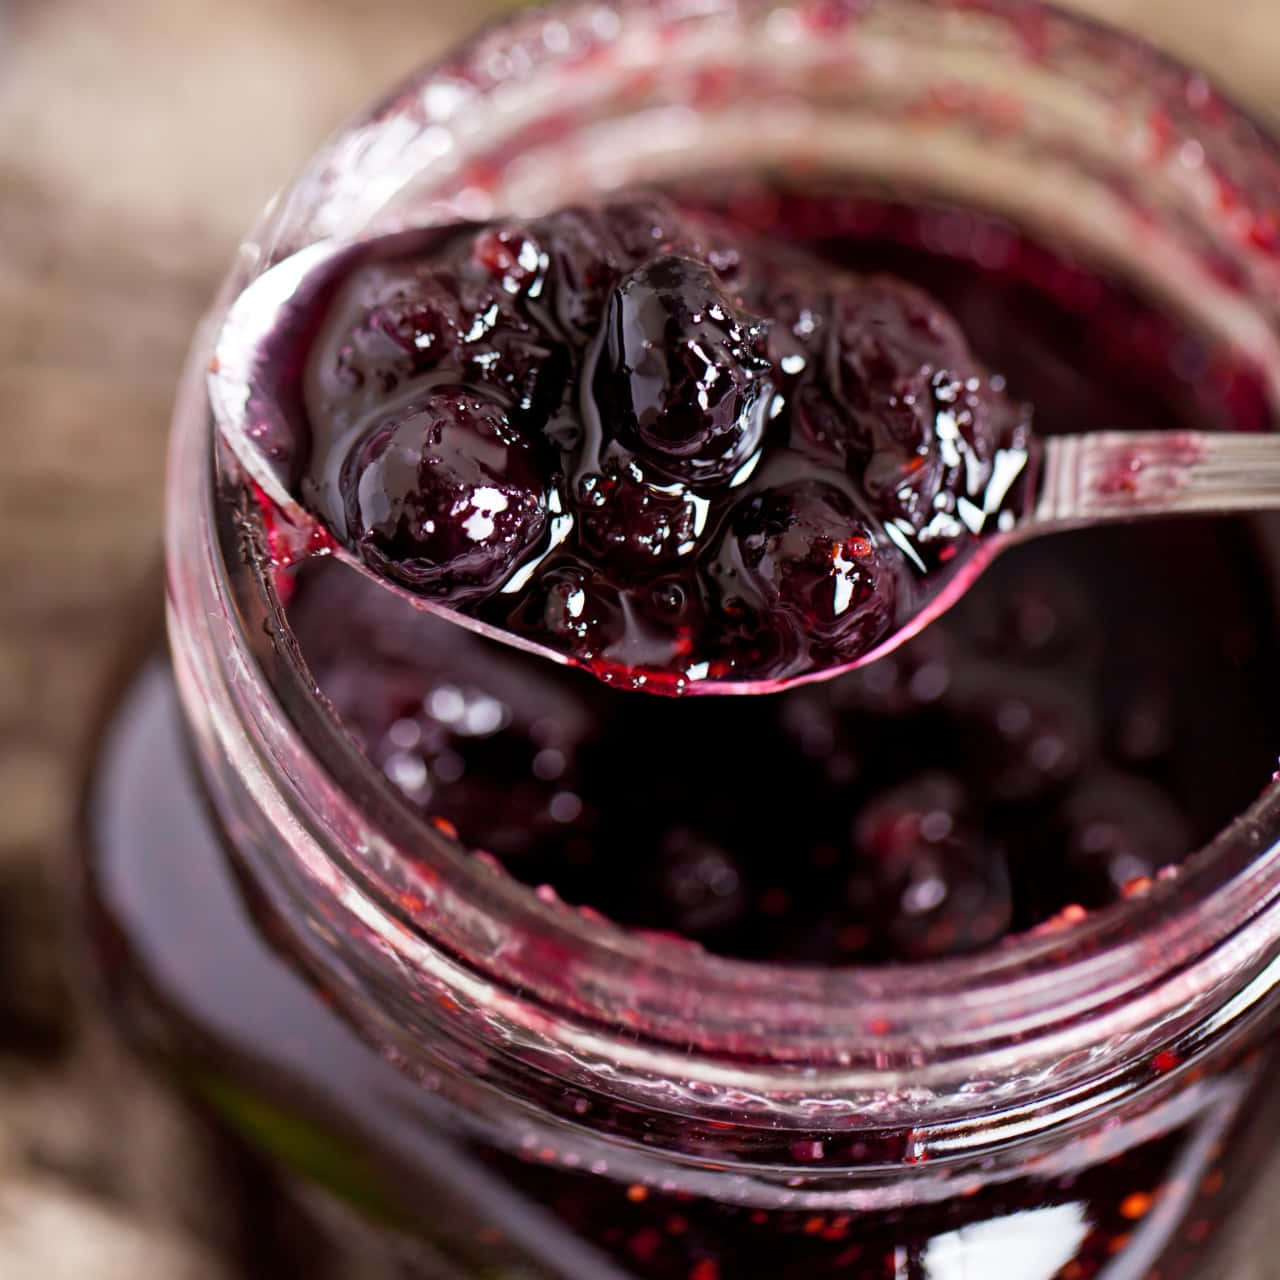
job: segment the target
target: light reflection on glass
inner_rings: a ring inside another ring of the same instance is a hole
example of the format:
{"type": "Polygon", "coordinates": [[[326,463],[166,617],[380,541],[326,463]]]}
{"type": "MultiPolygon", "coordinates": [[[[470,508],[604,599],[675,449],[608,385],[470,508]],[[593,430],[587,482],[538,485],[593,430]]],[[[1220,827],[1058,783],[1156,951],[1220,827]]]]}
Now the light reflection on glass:
{"type": "Polygon", "coordinates": [[[929,1280],[993,1280],[997,1277],[1016,1277],[1020,1280],[1051,1280],[1067,1262],[1072,1261],[1090,1229],[1081,1204],[1075,1202],[1041,1209],[1024,1211],[972,1225],[933,1238],[924,1252],[924,1276],[929,1280]]]}

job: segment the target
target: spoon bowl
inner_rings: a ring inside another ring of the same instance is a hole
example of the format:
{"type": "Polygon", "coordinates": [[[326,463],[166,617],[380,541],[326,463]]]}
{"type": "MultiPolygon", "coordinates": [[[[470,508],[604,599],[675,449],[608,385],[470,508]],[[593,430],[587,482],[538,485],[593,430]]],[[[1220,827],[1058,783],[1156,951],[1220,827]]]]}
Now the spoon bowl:
{"type": "MultiPolygon", "coordinates": [[[[836,677],[887,655],[951,607],[999,553],[1022,541],[1091,525],[1159,516],[1256,511],[1280,507],[1280,438],[1257,434],[1100,431],[1034,442],[1019,517],[976,536],[955,565],[935,575],[936,581],[879,642],[850,659],[768,679],[732,676],[674,680],[670,672],[650,673],[638,683],[657,691],[704,695],[768,693],[836,677]]],[[[235,299],[218,334],[208,374],[208,394],[219,434],[260,496],[279,540],[308,554],[330,554],[417,608],[438,614],[483,636],[560,664],[592,667],[573,655],[417,593],[376,572],[298,499],[299,455],[309,430],[297,383],[316,324],[352,262],[394,257],[408,248],[419,254],[432,248],[432,230],[417,229],[380,238],[375,243],[328,240],[311,245],[263,272],[235,299]]],[[[441,241],[466,229],[454,224],[437,230],[441,241]]]]}

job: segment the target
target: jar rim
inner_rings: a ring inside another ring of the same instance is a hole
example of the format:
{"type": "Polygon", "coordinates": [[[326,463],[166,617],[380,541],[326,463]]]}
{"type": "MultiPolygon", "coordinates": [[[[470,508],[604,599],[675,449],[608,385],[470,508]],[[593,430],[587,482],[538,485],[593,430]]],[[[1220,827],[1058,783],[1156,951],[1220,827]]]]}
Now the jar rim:
{"type": "MultiPolygon", "coordinates": [[[[188,712],[212,734],[238,734],[239,747],[291,791],[285,808],[306,812],[310,855],[327,858],[385,946],[411,967],[435,950],[450,957],[450,974],[484,985],[484,999],[538,1042],[552,1042],[583,1058],[628,1052],[637,1068],[786,1092],[941,1091],[957,1082],[1024,1071],[1031,1040],[1044,1063],[1105,1046],[1088,1067],[1093,1076],[1138,1054],[1149,1059],[1217,1018],[1244,1016],[1276,977],[1271,971],[1280,944],[1280,784],[1272,783],[1247,812],[1154,892],[1118,904],[1068,928],[1031,931],[973,955],[910,964],[816,968],[769,965],[717,956],[681,940],[640,933],[551,901],[469,854],[411,813],[347,739],[336,718],[299,725],[300,708],[315,692],[268,574],[254,565],[263,617],[250,617],[225,580],[230,567],[219,539],[211,427],[202,385],[203,341],[199,339],[176,420],[169,489],[170,621],[188,712]],[[342,849],[326,807],[360,794],[366,812],[342,814],[347,832],[359,830],[358,848],[342,849]],[[434,904],[415,914],[395,892],[408,876],[421,884],[425,871],[433,883],[434,904]],[[250,735],[227,720],[210,729],[207,702],[221,698],[259,722],[250,735]],[[285,661],[269,681],[262,666],[261,624],[265,620],[285,661]],[[202,503],[178,502],[196,473],[202,476],[202,503]],[[224,614],[215,636],[208,626],[210,589],[224,614]],[[465,940],[489,939],[482,955],[465,940]],[[244,681],[259,685],[246,703],[244,681]]],[[[549,66],[567,57],[560,36],[545,38],[548,23],[590,33],[605,46],[629,25],[831,10],[864,25],[876,13],[981,11],[982,19],[1023,33],[1030,14],[1189,83],[1202,78],[1137,39],[1082,17],[1026,0],[848,0],[819,6],[808,0],[665,0],[576,1],[509,18],[409,81],[338,135],[271,210],[225,285],[209,325],[241,285],[286,249],[306,181],[330,182],[335,164],[367,151],[370,133],[412,100],[418,130],[444,127],[428,117],[433,86],[491,85],[498,52],[538,47],[549,66]]],[[[1214,91],[1216,130],[1245,126],[1280,171],[1280,150],[1236,107],[1214,91]]]]}

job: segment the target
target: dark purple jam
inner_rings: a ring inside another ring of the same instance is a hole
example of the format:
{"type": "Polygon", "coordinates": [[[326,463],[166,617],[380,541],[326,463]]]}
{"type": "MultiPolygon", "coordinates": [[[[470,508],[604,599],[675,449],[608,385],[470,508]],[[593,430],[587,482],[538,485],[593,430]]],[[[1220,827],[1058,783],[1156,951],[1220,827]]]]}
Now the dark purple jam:
{"type": "MultiPolygon", "coordinates": [[[[153,664],[121,703],[90,804],[91,888],[103,973],[118,1021],[193,1092],[287,1169],[318,1181],[376,1218],[427,1240],[425,1259],[394,1237],[380,1254],[366,1231],[335,1234],[325,1217],[305,1231],[287,1230],[292,1214],[265,1178],[240,1166],[223,1208],[243,1223],[243,1250],[231,1273],[248,1277],[393,1275],[404,1280],[436,1280],[442,1253],[469,1274],[527,1276],[532,1280],[595,1280],[604,1275],[650,1280],[956,1280],[961,1265],[984,1280],[1105,1280],[1121,1262],[1145,1280],[1192,1280],[1224,1217],[1253,1189],[1257,1164],[1273,1143],[1277,1114],[1274,1040],[1258,1054],[1203,1063],[1189,1080],[1168,1051],[1149,1060],[1152,1084],[1125,1117],[1025,1146],[1013,1171],[911,1164],[912,1133],[864,1125],[798,1136],[783,1155],[787,1185],[760,1183],[762,1201],[740,1203],[742,1178],[685,1187],[674,1164],[670,1183],[639,1182],[610,1166],[577,1162],[572,1125],[514,1145],[508,1133],[488,1138],[465,1125],[420,1079],[400,1070],[345,1020],[329,990],[309,983],[290,932],[243,877],[189,765],[175,693],[168,672],[153,664]],[[864,1209],[805,1202],[860,1185],[845,1169],[902,1169],[902,1195],[864,1209]]],[[[738,1145],[717,1146],[715,1132],[673,1120],[659,1140],[697,1166],[724,1158],[726,1171],[744,1154],[738,1145]]],[[[628,1117],[598,1100],[579,1123],[605,1133],[628,1117]]],[[[1253,764],[1247,735],[1225,739],[1227,763],[1243,768],[1253,764]]],[[[679,706],[741,701],[705,698],[679,706]]]]}
{"type": "MultiPolygon", "coordinates": [[[[897,652],[830,683],[754,698],[649,699],[494,643],[408,604],[332,559],[281,568],[278,580],[304,657],[342,724],[409,806],[522,879],[627,924],[679,933],[726,955],[820,965],[930,959],[992,946],[1019,930],[1064,926],[1127,895],[1172,893],[1177,863],[1245,807],[1276,767],[1275,562],[1250,523],[1200,519],[1082,532],[1011,549],[953,610],[897,652]]],[[[122,704],[91,801],[93,898],[108,982],[122,1020],[208,1101],[280,1157],[430,1241],[429,1262],[394,1274],[438,1276],[441,1255],[475,1274],[699,1280],[840,1277],[850,1280],[1050,1280],[1188,1280],[1274,1131],[1274,1047],[1184,1065],[1168,1047],[1150,1055],[1126,1113],[1011,1145],[1012,1166],[921,1160],[918,1133],[865,1122],[795,1136],[721,1130],[676,1116],[643,1136],[673,1157],[670,1180],[638,1181],[613,1160],[580,1160],[577,1132],[636,1133],[629,1106],[556,1087],[555,1106],[583,1103],[580,1119],[518,1134],[485,1131],[486,1107],[454,1107],[361,1038],[344,992],[307,983],[307,947],[238,866],[245,851],[216,827],[183,754],[179,712],[166,674],[152,669],[122,704]],[[882,1204],[831,1206],[886,1168],[895,1180],[882,1204]],[[776,1169],[778,1181],[732,1176],[743,1151],[776,1169]]],[[[1045,434],[1091,428],[1271,429],[1266,400],[1253,372],[1111,279],[989,217],[945,207],[748,184],[677,196],[737,244],[789,241],[829,272],[891,273],[886,306],[926,293],[948,309],[978,367],[1000,369],[1045,434]]],[[[356,430],[330,479],[329,498],[375,518],[398,476],[406,506],[490,481],[494,555],[446,527],[428,531],[431,552],[404,556],[391,522],[387,558],[430,578],[452,556],[451,585],[481,603],[556,515],[521,496],[567,456],[587,457],[581,418],[552,409],[572,378],[538,328],[502,329],[503,360],[423,382],[397,402],[408,347],[385,316],[352,349],[374,371],[367,413],[398,405],[375,430],[356,430]],[[429,486],[396,463],[404,439],[436,441],[429,486]],[[526,433],[522,411],[564,426],[563,444],[526,433]],[[341,487],[346,456],[370,484],[341,487]]],[[[672,575],[652,571],[700,528],[682,499],[738,447],[733,428],[782,358],[755,330],[764,307],[742,295],[703,336],[735,352],[743,373],[707,393],[707,419],[643,412],[634,379],[605,379],[620,434],[598,457],[641,460],[597,473],[617,485],[530,577],[586,547],[612,599],[672,575]]],[[[785,409],[789,433],[809,423],[800,475],[752,489],[771,456],[722,505],[744,577],[857,507],[875,555],[889,555],[870,460],[844,473],[818,447],[851,447],[815,408],[837,383],[815,381],[785,409]]],[[[554,274],[521,236],[488,234],[455,279],[510,281],[499,315],[524,315],[532,280],[555,286],[557,325],[587,332],[615,295],[618,317],[663,279],[652,263],[601,282],[554,274]]],[[[266,1261],[255,1225],[256,1274],[367,1274],[319,1250],[266,1261]]],[[[814,600],[810,579],[777,577],[773,609],[814,600]]],[[[465,1058],[469,1076],[506,1070],[501,1052],[465,1058]]],[[[457,316],[423,343],[459,343],[457,316]]],[[[706,263],[684,275],[689,288],[710,287],[706,263]]],[[[582,240],[604,233],[589,218],[575,225],[582,240]]]]}
{"type": "MultiPolygon", "coordinates": [[[[827,684],[751,699],[648,700],[511,650],[410,606],[335,562],[304,566],[292,583],[291,621],[318,683],[358,743],[411,804],[525,881],[626,924],[676,933],[737,957],[814,964],[919,960],[975,950],[1154,889],[1251,800],[1274,767],[1273,603],[1260,586],[1252,536],[1238,521],[1184,520],[1083,532],[1012,550],[976,582],[960,605],[897,652],[827,684]]],[[[1044,434],[1103,427],[1264,429],[1271,424],[1252,373],[1116,284],[990,217],[947,208],[743,185],[691,217],[665,201],[562,213],[519,230],[469,232],[426,262],[368,265],[346,284],[311,361],[311,415],[355,440],[361,511],[387,510],[389,476],[422,499],[426,477],[451,492],[483,454],[490,486],[512,485],[492,536],[508,549],[540,516],[516,498],[538,452],[495,405],[523,404],[593,485],[621,459],[607,502],[579,510],[573,537],[541,561],[511,616],[527,617],[541,581],[561,583],[564,601],[610,599],[634,655],[642,599],[697,613],[696,642],[738,615],[707,583],[756,583],[742,637],[771,635],[775,656],[889,622],[883,580],[845,578],[847,611],[818,616],[829,589],[796,568],[845,512],[873,510],[864,556],[905,564],[884,528],[913,528],[912,554],[940,556],[967,540],[936,539],[962,471],[988,481],[994,446],[1022,439],[1029,403],[1044,434]],[[589,396],[568,362],[549,393],[546,370],[573,348],[530,335],[592,333],[604,307],[589,396]],[[401,432],[447,406],[431,435],[452,461],[393,466],[401,432]],[[739,429],[762,381],[787,407],[747,446],[739,429]],[[618,369],[647,369],[637,334],[662,331],[675,342],[654,381],[618,369]],[[477,348],[458,336],[477,299],[498,298],[496,319],[477,348]],[[708,392],[692,349],[731,353],[735,376],[708,392]],[[937,433],[959,404],[964,467],[947,469],[937,433]],[[419,371],[415,333],[429,371],[444,351],[481,394],[419,371]],[[703,523],[679,506],[710,474],[716,515],[703,523]],[[715,553],[683,558],[675,548],[715,525],[715,553]],[[664,401],[641,387],[674,384],[676,365],[693,379],[664,401]],[[701,336],[675,361],[690,315],[706,318],[701,336]],[[1005,370],[1012,399],[994,391],[980,361],[1005,370]],[[618,274],[663,233],[670,249],[618,274]],[[380,428],[388,396],[414,408],[380,428]],[[710,299],[717,280],[733,280],[735,302],[710,299]],[[659,464],[668,482],[659,491],[637,477],[659,464]],[[483,354],[528,327],[500,361],[483,354]],[[745,467],[752,475],[733,489],[714,488],[745,467]],[[446,326],[444,296],[466,304],[446,326]],[[772,623],[791,609],[787,642],[772,623]]],[[[394,553],[405,510],[361,553],[408,585],[436,581],[438,558],[394,553]]],[[[430,535],[457,549],[449,589],[481,601],[504,572],[441,528],[430,535]]],[[[312,499],[352,492],[336,464],[328,490],[313,466],[312,499]]]]}
{"type": "Polygon", "coordinates": [[[1266,600],[1256,596],[1248,540],[1236,527],[1185,521],[1072,535],[998,561],[960,606],[894,654],[828,684],[761,698],[651,699],[603,687],[587,675],[518,653],[405,604],[340,564],[326,561],[302,571],[290,617],[315,677],[350,733],[409,802],[526,881],[630,925],[678,933],[720,952],[757,959],[821,964],[923,959],[978,949],[1072,909],[1100,907],[1152,885],[1247,805],[1269,775],[1274,749],[1275,690],[1265,662],[1274,642],[1266,600]],[[1213,615],[1185,615],[1186,580],[1216,581],[1213,615]]]}
{"type": "Polygon", "coordinates": [[[376,573],[402,587],[564,655],[609,682],[672,694],[706,681],[765,682],[850,663],[873,650],[947,584],[984,533],[1010,525],[1022,499],[1030,444],[1030,413],[973,354],[958,322],[925,291],[886,274],[851,272],[710,213],[694,214],[662,196],[632,196],[524,222],[455,228],[373,243],[340,265],[321,291],[323,315],[303,313],[300,329],[315,334],[300,361],[298,453],[290,460],[303,501],[376,573]]]}

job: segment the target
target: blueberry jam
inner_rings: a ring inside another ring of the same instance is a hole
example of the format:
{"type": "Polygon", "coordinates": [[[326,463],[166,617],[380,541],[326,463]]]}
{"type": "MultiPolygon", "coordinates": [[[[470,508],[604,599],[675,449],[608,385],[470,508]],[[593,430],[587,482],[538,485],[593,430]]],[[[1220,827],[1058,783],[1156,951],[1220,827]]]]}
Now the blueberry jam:
{"type": "MultiPolygon", "coordinates": [[[[153,663],[122,702],[90,809],[92,915],[105,984],[119,1024],[210,1106],[288,1170],[300,1172],[427,1242],[424,1258],[398,1236],[382,1241],[321,1215],[304,1231],[281,1230],[291,1213],[263,1176],[230,1184],[220,1205],[244,1224],[242,1251],[229,1273],[246,1277],[392,1275],[408,1280],[487,1275],[549,1280],[752,1280],[761,1275],[849,1280],[1094,1280],[1119,1274],[1139,1280],[1193,1280],[1221,1219],[1251,1191],[1257,1162],[1274,1146],[1276,1048],[1201,1063],[1190,1080],[1167,1053],[1151,1060],[1155,1084],[1125,1116],[1072,1132],[1062,1148],[1024,1147],[1011,1174],[913,1164],[908,1133],[863,1127],[802,1136],[779,1158],[794,1174],[755,1203],[740,1201],[742,1178],[686,1187],[674,1165],[670,1180],[638,1180],[576,1151],[571,1131],[486,1140],[456,1123],[430,1086],[398,1069],[335,1010],[332,990],[309,982],[290,930],[250,887],[189,766],[175,691],[167,671],[153,663]],[[878,1163],[899,1193],[870,1208],[791,1201],[811,1175],[817,1201],[860,1185],[841,1171],[878,1163]]],[[[699,1163],[721,1157],[702,1126],[664,1131],[661,1141],[699,1163]]],[[[912,786],[910,796],[950,804],[943,782],[912,786]]],[[[606,1130],[614,1117],[599,1101],[582,1121],[606,1130]]],[[[491,723],[494,711],[470,699],[473,729],[491,723]]],[[[880,823],[901,801],[888,793],[867,825],[880,823]]],[[[716,705],[739,700],[708,699],[668,705],[716,705]]]]}
{"type": "MultiPolygon", "coordinates": [[[[1277,692],[1266,656],[1274,650],[1271,602],[1260,591],[1253,543],[1244,526],[1230,521],[1173,521],[1062,536],[1015,549],[986,573],[957,608],[887,658],[819,687],[754,699],[647,700],[494,644],[397,599],[333,561],[304,565],[288,579],[290,620],[321,689],[342,721],[401,794],[515,875],[621,922],[696,939],[716,951],[749,958],[821,964],[923,959],[976,950],[1011,934],[1079,916],[1172,877],[1178,861],[1240,812],[1270,775],[1277,692]],[[1214,583],[1212,609],[1188,610],[1187,584],[1214,583]]],[[[609,579],[547,556],[534,580],[560,583],[564,601],[613,599],[607,613],[640,617],[638,586],[676,617],[710,598],[688,578],[655,569],[711,524],[683,505],[707,473],[718,483],[748,465],[738,451],[761,383],[787,387],[787,443],[771,445],[728,502],[705,579],[753,584],[752,623],[790,611],[812,642],[867,636],[890,622],[883,579],[846,577],[840,595],[797,566],[840,520],[875,511],[843,545],[862,564],[904,553],[882,536],[887,523],[937,533],[956,474],[920,448],[959,401],[970,474],[989,476],[990,442],[1018,438],[1032,405],[1047,434],[1086,426],[1261,429],[1269,425],[1261,389],[1247,370],[1120,287],[979,214],[841,194],[732,187],[711,206],[696,191],[667,202],[564,213],[516,231],[471,233],[454,248],[452,275],[435,259],[367,268],[345,287],[339,320],[313,358],[311,396],[335,381],[355,388],[325,401],[312,421],[352,426],[382,416],[386,398],[405,383],[404,404],[380,427],[357,426],[358,512],[386,511],[393,480],[424,502],[427,487],[485,483],[510,499],[492,514],[494,546],[511,547],[542,519],[516,492],[534,468],[530,447],[497,405],[538,405],[565,457],[592,458],[587,489],[614,474],[609,501],[580,511],[574,542],[614,567],[609,579]],[[590,403],[608,404],[608,415],[547,409],[546,368],[524,334],[525,360],[488,364],[460,340],[456,314],[443,340],[440,296],[490,299],[495,272],[513,318],[531,288],[561,334],[589,333],[602,306],[607,316],[590,403]],[[688,256],[691,228],[717,228],[699,249],[716,267],[662,254],[618,279],[614,272],[568,274],[592,245],[593,261],[622,261],[664,218],[688,256]],[[486,393],[435,382],[426,408],[408,330],[473,358],[472,381],[507,380],[486,393]],[[625,353],[670,324],[682,341],[691,314],[705,317],[697,341],[680,350],[695,403],[649,394],[675,377],[670,350],[653,367],[625,353]],[[920,368],[945,365],[956,402],[936,376],[849,416],[851,399],[837,413],[832,368],[850,387],[888,387],[910,348],[920,368]],[[432,419],[431,436],[450,455],[404,463],[397,440],[432,419]],[[841,337],[826,348],[826,375],[784,373],[816,366],[816,338],[795,335],[811,324],[841,337]],[[764,323],[709,296],[730,278],[764,323]],[[732,352],[735,373],[726,383],[690,352],[732,352]],[[1016,401],[991,391],[982,360],[1005,370],[1016,401]],[[660,456],[668,483],[655,489],[639,473],[660,456]],[[804,255],[762,249],[785,233],[804,255]],[[606,443],[599,424],[607,415],[618,435],[606,443]],[[768,266],[742,264],[750,244],[768,266]]],[[[481,599],[508,563],[495,564],[441,527],[428,535],[458,549],[447,572],[451,591],[481,599]]],[[[415,552],[391,563],[400,533],[379,542],[378,564],[418,586],[438,581],[441,557],[415,552]]],[[[379,527],[403,532],[402,506],[379,527]]]]}
{"type": "Polygon", "coordinates": [[[627,924],[682,934],[721,952],[752,958],[823,964],[929,958],[977,949],[1060,915],[1144,892],[1248,803],[1269,774],[1275,693],[1264,662],[1273,642],[1264,602],[1251,598],[1249,543],[1238,529],[1182,521],[1125,531],[1068,535],[1046,550],[1029,547],[993,567],[958,608],[891,656],[828,684],[761,699],[653,700],[605,688],[584,674],[515,652],[404,604],[337,562],[308,566],[299,576],[290,618],[322,691],[370,757],[410,802],[523,879],[627,924]],[[1216,612],[1202,622],[1185,617],[1184,577],[1218,582],[1216,612]]]}
{"type": "Polygon", "coordinates": [[[301,383],[284,391],[297,404],[298,438],[287,463],[305,503],[379,576],[554,651],[611,683],[673,694],[708,680],[761,683],[849,663],[873,650],[951,581],[983,534],[1009,526],[1024,499],[1031,441],[1029,412],[973,354],[958,322],[929,294],[891,275],[858,272],[658,194],[569,209],[530,221],[436,230],[374,242],[334,268],[320,292],[323,315],[302,314],[301,383]]]}
{"type": "MultiPolygon", "coordinates": [[[[805,309],[781,284],[825,279],[815,324],[837,314],[830,297],[854,295],[893,332],[917,303],[927,323],[885,357],[923,370],[926,346],[964,375],[962,390],[927,384],[932,428],[959,402],[975,430],[952,441],[976,476],[1035,417],[1037,433],[1122,428],[1268,430],[1274,426],[1256,373],[1117,281],[991,217],[926,203],[747,183],[673,192],[659,204],[556,216],[557,235],[581,251],[552,254],[546,226],[473,230],[429,259],[368,261],[334,301],[305,386],[339,385],[293,477],[381,573],[512,625],[574,615],[587,645],[616,621],[627,646],[599,658],[663,675],[682,617],[745,664],[816,660],[875,631],[894,591],[920,589],[906,563],[974,545],[931,524],[962,482],[941,454],[918,453],[922,419],[833,403],[882,374],[870,345],[822,348],[855,382],[811,374],[814,345],[778,346],[805,309]],[[809,552],[844,521],[840,555],[862,567],[824,578],[809,552]],[[477,297],[497,303],[486,332],[468,339],[477,297]],[[662,253],[647,243],[658,213],[672,220],[662,253]],[[645,339],[680,318],[655,364],[645,339]],[[428,524],[445,504],[473,528],[428,524]],[[678,380],[699,405],[653,393],[678,380]],[[727,251],[736,244],[761,255],[749,269],[727,251]]],[[[1178,863],[1248,805],[1276,767],[1275,563],[1255,522],[1191,519],[1071,533],[1010,549],[951,611],[893,654],[830,682],[754,698],[649,698],[496,643],[413,606],[332,557],[279,565],[275,582],[315,686],[388,785],[425,819],[562,902],[746,959],[819,966],[920,962],[993,948],[1025,930],[1060,930],[1126,897],[1177,893],[1178,863]]],[[[120,704],[89,802],[89,896],[106,982],[121,1022],[207,1103],[279,1159],[427,1242],[426,1260],[375,1267],[324,1237],[267,1257],[258,1202],[245,1275],[529,1276],[534,1279],[752,1280],[759,1275],[852,1280],[1193,1280],[1227,1211],[1244,1197],[1276,1129],[1274,1026],[1258,1023],[1189,1056],[1138,1047],[1110,1102],[1036,1131],[1032,1107],[973,1157],[869,1111],[790,1130],[750,1111],[707,1121],[676,1078],[658,1110],[552,1070],[546,1097],[513,1113],[497,1095],[523,1068],[503,1043],[450,1039],[455,1004],[405,980],[392,1005],[364,1009],[379,963],[324,967],[329,950],[366,936],[356,914],[302,918],[235,810],[190,768],[172,679],[156,664],[120,704]],[[441,1017],[439,1043],[395,1037],[424,1008],[441,1017]]],[[[1053,1078],[1035,1097],[1060,1105],[1053,1078]]]]}

